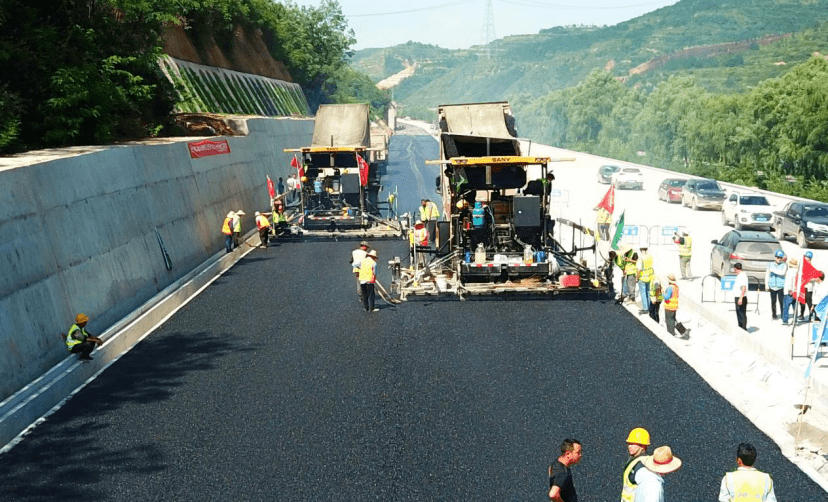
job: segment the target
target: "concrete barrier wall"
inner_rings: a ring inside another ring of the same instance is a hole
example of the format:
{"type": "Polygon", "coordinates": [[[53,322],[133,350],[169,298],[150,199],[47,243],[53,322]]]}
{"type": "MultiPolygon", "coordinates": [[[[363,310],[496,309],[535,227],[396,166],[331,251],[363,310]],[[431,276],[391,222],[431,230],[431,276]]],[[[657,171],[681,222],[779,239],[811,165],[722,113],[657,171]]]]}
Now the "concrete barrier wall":
{"type": "Polygon", "coordinates": [[[266,174],[275,180],[288,175],[291,155],[283,153],[282,149],[310,144],[313,125],[312,119],[249,119],[249,136],[227,138],[232,153],[191,160],[186,141],[112,146],[78,155],[0,170],[0,340],[0,401],[6,398],[68,356],[60,334],[67,331],[79,311],[90,316],[88,331],[98,334],[218,252],[223,252],[222,220],[230,210],[244,209],[243,234],[254,228],[253,211],[269,209],[266,174]],[[156,232],[161,236],[173,263],[172,271],[166,269],[156,232]]]}

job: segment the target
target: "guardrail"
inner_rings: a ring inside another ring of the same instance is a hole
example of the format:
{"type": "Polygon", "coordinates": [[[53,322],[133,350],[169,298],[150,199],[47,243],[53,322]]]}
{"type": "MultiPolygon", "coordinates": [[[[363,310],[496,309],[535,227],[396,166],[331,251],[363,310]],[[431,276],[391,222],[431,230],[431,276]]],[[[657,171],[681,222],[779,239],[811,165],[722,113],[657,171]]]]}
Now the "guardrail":
{"type": "MultiPolygon", "coordinates": [[[[642,164],[637,164],[633,162],[609,158],[593,154],[563,149],[559,149],[576,153],[580,155],[599,159],[603,162],[611,162],[619,165],[623,164],[632,167],[636,167],[662,173],[672,178],[687,179],[710,179],[703,177],[642,164]]],[[[748,190],[752,192],[779,198],[787,201],[810,202],[822,203],[820,201],[782,194],[761,189],[757,187],[749,187],[732,183],[717,180],[722,186],[737,190],[748,190]]]]}
{"type": "MultiPolygon", "coordinates": [[[[736,276],[729,275],[721,278],[713,274],[709,274],[702,279],[701,294],[701,303],[727,303],[726,297],[732,293],[733,286],[736,276]],[[718,282],[719,286],[713,289],[713,300],[705,300],[705,295],[706,285],[711,278],[718,282]],[[718,290],[725,294],[723,299],[717,299],[717,294],[718,290]]],[[[765,291],[760,289],[761,282],[756,278],[748,276],[748,289],[746,293],[746,297],[750,301],[749,296],[751,291],[755,291],[753,301],[756,306],[754,313],[760,314],[760,310],[759,303],[760,293],[765,291]],[[751,283],[755,284],[756,288],[751,290],[751,283]]]]}

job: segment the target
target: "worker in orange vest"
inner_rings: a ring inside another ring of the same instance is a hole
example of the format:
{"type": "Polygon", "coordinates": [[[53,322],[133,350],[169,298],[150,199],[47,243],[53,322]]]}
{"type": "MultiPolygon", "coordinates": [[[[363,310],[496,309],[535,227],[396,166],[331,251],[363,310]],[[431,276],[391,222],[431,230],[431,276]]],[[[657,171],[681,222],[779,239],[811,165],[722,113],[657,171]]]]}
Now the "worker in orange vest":
{"type": "Polygon", "coordinates": [[[429,234],[422,220],[418,220],[415,222],[414,229],[409,234],[410,243],[414,252],[416,253],[417,263],[420,264],[424,263],[425,253],[415,251],[417,246],[428,247],[429,243],[429,234]]]}
{"type": "Polygon", "coordinates": [[[676,282],[676,278],[674,274],[668,274],[668,286],[663,293],[666,327],[669,334],[675,336],[676,314],[679,304],[679,288],[676,282]]]}
{"type": "Polygon", "coordinates": [[[230,211],[224,220],[221,230],[225,237],[225,243],[226,253],[230,253],[233,248],[233,221],[235,218],[235,213],[232,211],[230,211]]]}
{"type": "Polygon", "coordinates": [[[270,225],[269,221],[266,216],[262,215],[260,212],[256,211],[255,214],[255,221],[259,232],[260,240],[260,247],[267,248],[268,246],[270,229],[270,225]]]}

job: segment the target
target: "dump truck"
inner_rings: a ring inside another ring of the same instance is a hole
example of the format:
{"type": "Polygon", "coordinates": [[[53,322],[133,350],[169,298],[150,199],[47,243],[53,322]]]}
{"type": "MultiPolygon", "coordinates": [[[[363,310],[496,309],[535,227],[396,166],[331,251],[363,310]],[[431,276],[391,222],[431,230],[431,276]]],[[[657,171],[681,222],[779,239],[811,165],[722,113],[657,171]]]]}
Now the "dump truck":
{"type": "Polygon", "coordinates": [[[376,171],[379,176],[386,174],[387,170],[389,146],[389,139],[393,131],[382,121],[380,120],[370,123],[370,140],[371,148],[369,152],[369,164],[376,164],[376,171]]]}
{"type": "Polygon", "coordinates": [[[336,105],[320,105],[316,115],[311,145],[286,151],[300,154],[301,178],[300,202],[292,220],[293,225],[304,237],[400,237],[404,235],[403,223],[398,219],[383,216],[382,210],[386,202],[381,202],[379,193],[382,189],[378,167],[387,160],[388,144],[387,137],[380,134],[375,135],[377,144],[373,145],[368,104],[340,104],[336,105]]]}
{"type": "Polygon", "coordinates": [[[553,294],[567,292],[606,292],[607,287],[597,266],[589,268],[581,254],[596,247],[594,239],[587,238],[588,246],[575,247],[575,241],[568,251],[555,239],[554,228],[565,225],[591,236],[590,230],[563,219],[552,219],[549,208],[552,179],[551,163],[573,159],[556,159],[523,155],[515,127],[515,121],[507,102],[451,105],[441,105],[437,110],[440,135],[440,159],[428,162],[440,165],[441,173],[435,182],[442,199],[443,218],[438,223],[433,247],[420,246],[411,238],[407,268],[399,257],[391,261],[392,285],[402,300],[411,295],[457,294],[461,297],[505,293],[553,294]]]}

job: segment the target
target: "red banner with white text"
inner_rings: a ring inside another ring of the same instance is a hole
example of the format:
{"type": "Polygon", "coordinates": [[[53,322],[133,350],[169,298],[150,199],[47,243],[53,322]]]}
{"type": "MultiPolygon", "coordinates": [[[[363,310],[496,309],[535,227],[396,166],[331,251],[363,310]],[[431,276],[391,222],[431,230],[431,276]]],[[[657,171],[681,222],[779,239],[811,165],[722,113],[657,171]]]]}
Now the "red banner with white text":
{"type": "Polygon", "coordinates": [[[188,143],[191,158],[200,158],[215,155],[230,154],[230,148],[227,140],[214,141],[212,140],[204,140],[199,142],[188,143]]]}

